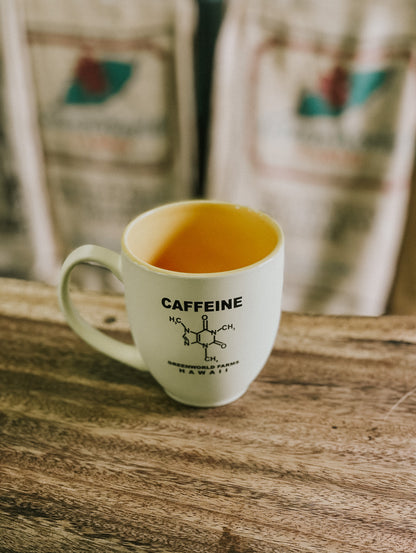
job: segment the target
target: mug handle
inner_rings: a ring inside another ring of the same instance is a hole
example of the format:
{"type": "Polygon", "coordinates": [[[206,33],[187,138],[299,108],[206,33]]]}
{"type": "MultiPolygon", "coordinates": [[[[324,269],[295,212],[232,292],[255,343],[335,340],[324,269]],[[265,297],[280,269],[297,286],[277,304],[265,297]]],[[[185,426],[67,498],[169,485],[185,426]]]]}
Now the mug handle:
{"type": "Polygon", "coordinates": [[[135,346],[126,344],[105,334],[92,326],[83,318],[75,307],[70,297],[69,285],[71,272],[79,263],[96,263],[108,269],[122,282],[121,267],[121,259],[120,255],[104,247],[93,245],[83,245],[71,252],[62,265],[58,290],[58,298],[60,307],[70,327],[88,344],[99,351],[118,361],[143,371],[147,371],[141,355],[135,346]]]}

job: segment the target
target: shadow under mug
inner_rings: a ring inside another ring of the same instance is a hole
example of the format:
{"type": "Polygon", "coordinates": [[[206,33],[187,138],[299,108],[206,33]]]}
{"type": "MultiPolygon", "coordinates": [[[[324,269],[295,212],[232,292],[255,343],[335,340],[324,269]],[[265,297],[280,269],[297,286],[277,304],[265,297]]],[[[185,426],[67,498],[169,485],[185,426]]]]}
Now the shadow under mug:
{"type": "Polygon", "coordinates": [[[275,220],[263,213],[244,206],[209,200],[191,200],[163,205],[139,215],[127,225],[121,240],[121,254],[96,245],[84,245],[73,251],[63,263],[58,292],[60,307],[70,327],[92,347],[121,362],[141,370],[148,370],[169,396],[182,403],[200,407],[209,407],[227,404],[242,396],[265,364],[273,347],[280,320],[284,261],[284,239],[282,230],[275,220]],[[91,262],[107,267],[124,285],[126,307],[134,345],[125,344],[105,334],[87,323],[72,303],[69,288],[70,275],[75,265],[91,262]]]}

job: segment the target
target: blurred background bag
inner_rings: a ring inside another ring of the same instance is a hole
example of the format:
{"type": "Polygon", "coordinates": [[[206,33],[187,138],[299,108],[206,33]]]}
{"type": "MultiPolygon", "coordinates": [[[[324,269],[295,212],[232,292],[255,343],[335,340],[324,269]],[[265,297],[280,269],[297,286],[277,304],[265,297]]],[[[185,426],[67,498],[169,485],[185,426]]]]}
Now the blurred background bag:
{"type": "Polygon", "coordinates": [[[416,7],[413,1],[390,1],[374,2],[370,0],[331,2],[324,0],[235,0],[230,2],[220,35],[215,64],[214,109],[208,179],[208,195],[261,208],[277,217],[284,228],[287,242],[284,305],[287,310],[375,315],[385,311],[396,271],[408,206],[415,141],[415,115],[414,34],[416,26],[416,7]]]}
{"type": "MultiPolygon", "coordinates": [[[[28,142],[38,144],[37,172],[21,175],[22,186],[28,190],[31,197],[41,195],[48,206],[56,255],[59,260],[78,244],[92,241],[118,250],[122,230],[128,221],[140,212],[161,203],[189,197],[195,184],[196,158],[195,110],[193,76],[193,37],[195,22],[195,6],[191,0],[21,0],[14,2],[6,0],[4,28],[14,28],[3,37],[7,51],[6,64],[10,65],[8,84],[10,117],[16,129],[21,118],[21,110],[29,112],[30,123],[18,131],[19,137],[14,143],[17,156],[21,161],[28,142]],[[24,92],[17,102],[13,95],[22,87],[19,78],[25,76],[24,92]],[[35,192],[33,182],[37,177],[42,183],[35,192]]],[[[100,273],[93,271],[91,279],[100,273]]],[[[104,277],[97,287],[106,282],[104,277]]]]}
{"type": "Polygon", "coordinates": [[[35,278],[50,282],[58,271],[56,243],[47,197],[41,145],[38,139],[38,120],[36,114],[35,102],[30,75],[26,70],[27,61],[22,39],[22,28],[18,12],[18,4],[12,0],[5,0],[0,3],[0,36],[1,72],[0,91],[3,136],[2,161],[3,172],[1,176],[0,191],[3,207],[0,226],[9,229],[1,235],[0,269],[3,274],[25,278],[35,278]]]}
{"type": "Polygon", "coordinates": [[[23,207],[22,192],[15,165],[11,153],[10,136],[7,119],[8,115],[5,109],[4,96],[4,65],[3,50],[0,43],[0,245],[0,266],[2,271],[9,275],[17,278],[25,276],[29,272],[33,262],[28,229],[28,222],[23,207]]]}

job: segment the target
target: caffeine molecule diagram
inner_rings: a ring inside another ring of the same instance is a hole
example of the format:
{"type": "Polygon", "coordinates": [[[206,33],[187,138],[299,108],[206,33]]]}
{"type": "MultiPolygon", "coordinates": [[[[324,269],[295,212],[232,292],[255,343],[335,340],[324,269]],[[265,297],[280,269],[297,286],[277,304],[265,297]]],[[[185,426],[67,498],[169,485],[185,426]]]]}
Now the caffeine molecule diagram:
{"type": "Polygon", "coordinates": [[[217,339],[216,336],[217,332],[228,330],[235,330],[234,324],[224,324],[218,329],[208,329],[208,315],[202,315],[202,329],[198,331],[194,331],[187,327],[181,319],[180,317],[174,317],[170,316],[169,319],[172,323],[182,325],[184,332],[182,336],[185,346],[189,346],[193,344],[199,344],[204,350],[204,361],[218,361],[215,356],[209,355],[208,350],[210,346],[215,345],[223,349],[227,347],[227,344],[217,339]]]}

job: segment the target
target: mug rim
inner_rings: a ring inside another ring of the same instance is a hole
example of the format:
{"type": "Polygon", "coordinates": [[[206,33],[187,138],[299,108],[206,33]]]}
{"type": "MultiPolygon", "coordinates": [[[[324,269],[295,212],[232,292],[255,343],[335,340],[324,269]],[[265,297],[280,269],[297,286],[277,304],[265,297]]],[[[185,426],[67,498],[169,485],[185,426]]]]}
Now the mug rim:
{"type": "Polygon", "coordinates": [[[202,278],[215,278],[222,277],[239,273],[254,269],[268,262],[284,250],[284,235],[283,230],[279,223],[271,216],[263,211],[251,207],[247,205],[226,201],[210,199],[191,199],[187,200],[175,201],[161,204],[139,214],[128,223],[123,232],[121,242],[122,253],[133,263],[152,272],[169,276],[181,278],[191,278],[195,279],[202,278]],[[266,220],[275,229],[277,236],[277,243],[271,252],[256,262],[239,268],[224,271],[210,272],[188,272],[176,271],[159,267],[139,258],[132,253],[127,245],[127,237],[130,231],[139,219],[143,219],[150,216],[157,211],[183,205],[198,205],[198,204],[227,206],[238,209],[243,209],[256,215],[266,220]]]}

